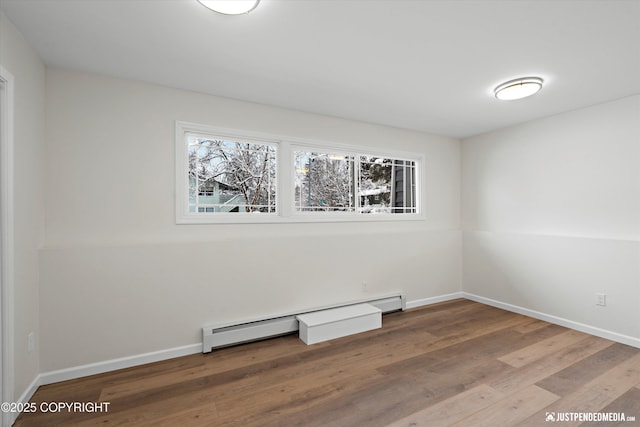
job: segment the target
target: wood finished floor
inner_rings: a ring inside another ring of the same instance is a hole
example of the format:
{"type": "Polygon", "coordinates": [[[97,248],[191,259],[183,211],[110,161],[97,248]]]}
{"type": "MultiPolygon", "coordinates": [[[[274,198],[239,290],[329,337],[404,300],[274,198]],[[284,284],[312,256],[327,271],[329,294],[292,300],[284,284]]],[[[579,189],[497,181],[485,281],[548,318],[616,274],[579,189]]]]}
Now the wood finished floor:
{"type": "Polygon", "coordinates": [[[14,426],[395,426],[548,426],[640,425],[640,349],[635,348],[467,300],[456,300],[384,316],[382,329],[308,346],[292,335],[142,366],[40,387],[31,400],[38,405],[42,402],[110,402],[108,413],[50,413],[22,414],[14,426]],[[625,416],[635,416],[637,421],[616,423],[544,422],[548,412],[624,412],[625,416]]]}

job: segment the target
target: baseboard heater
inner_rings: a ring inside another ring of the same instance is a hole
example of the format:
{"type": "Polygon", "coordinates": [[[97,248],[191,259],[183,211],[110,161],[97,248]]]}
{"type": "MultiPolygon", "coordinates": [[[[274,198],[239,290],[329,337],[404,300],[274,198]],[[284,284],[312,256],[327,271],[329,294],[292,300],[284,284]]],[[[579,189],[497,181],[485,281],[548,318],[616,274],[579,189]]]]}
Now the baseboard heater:
{"type": "Polygon", "coordinates": [[[294,333],[299,330],[299,323],[295,316],[334,308],[358,304],[367,303],[380,309],[383,314],[395,311],[404,310],[406,306],[404,294],[394,294],[385,296],[359,300],[301,311],[268,318],[256,319],[244,322],[207,327],[203,328],[203,353],[209,353],[214,349],[294,333]]]}

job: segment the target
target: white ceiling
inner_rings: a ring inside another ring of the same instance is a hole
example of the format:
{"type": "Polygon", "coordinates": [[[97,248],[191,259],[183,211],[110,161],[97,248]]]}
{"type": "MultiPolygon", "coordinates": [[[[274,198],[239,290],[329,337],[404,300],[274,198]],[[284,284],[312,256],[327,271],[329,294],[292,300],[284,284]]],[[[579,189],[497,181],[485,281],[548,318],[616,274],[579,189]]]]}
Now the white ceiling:
{"type": "Polygon", "coordinates": [[[465,137],[541,117],[640,93],[640,0],[442,0],[263,0],[253,12],[240,16],[225,16],[207,10],[194,0],[0,0],[1,8],[49,66],[83,70],[293,109],[457,137],[465,137]],[[546,84],[542,92],[528,99],[508,102],[494,100],[491,89],[502,81],[531,74],[545,78],[546,84]]]}

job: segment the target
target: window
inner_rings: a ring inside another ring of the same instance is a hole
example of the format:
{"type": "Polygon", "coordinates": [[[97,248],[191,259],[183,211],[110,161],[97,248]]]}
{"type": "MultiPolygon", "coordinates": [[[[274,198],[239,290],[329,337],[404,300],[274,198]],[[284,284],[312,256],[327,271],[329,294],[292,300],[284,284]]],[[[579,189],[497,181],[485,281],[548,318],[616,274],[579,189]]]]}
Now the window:
{"type": "Polygon", "coordinates": [[[295,179],[295,212],[355,212],[355,169],[353,156],[315,152],[294,151],[295,179]]]}
{"type": "Polygon", "coordinates": [[[268,136],[181,122],[176,122],[176,223],[336,221],[347,221],[407,219],[422,219],[419,203],[421,157],[416,155],[382,152],[366,154],[355,147],[344,145],[302,142],[268,136]]]}
{"type": "Polygon", "coordinates": [[[416,161],[376,156],[360,156],[359,175],[359,211],[363,213],[385,213],[404,214],[417,212],[416,195],[416,161]]]}
{"type": "Polygon", "coordinates": [[[276,148],[269,145],[218,136],[202,136],[188,133],[186,136],[188,148],[189,212],[202,212],[211,213],[215,212],[236,213],[244,212],[271,213],[276,212],[276,148]]]}
{"type": "Polygon", "coordinates": [[[416,213],[416,196],[415,161],[379,156],[308,151],[294,151],[295,183],[295,212],[351,212],[366,214],[416,213]]]}

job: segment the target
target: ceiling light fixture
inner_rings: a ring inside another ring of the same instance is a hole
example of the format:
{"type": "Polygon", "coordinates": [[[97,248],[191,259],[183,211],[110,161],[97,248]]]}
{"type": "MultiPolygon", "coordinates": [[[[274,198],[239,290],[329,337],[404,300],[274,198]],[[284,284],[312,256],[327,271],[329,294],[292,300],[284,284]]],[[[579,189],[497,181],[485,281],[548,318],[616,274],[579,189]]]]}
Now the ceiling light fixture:
{"type": "Polygon", "coordinates": [[[520,78],[508,81],[497,86],[494,90],[495,97],[500,100],[512,100],[521,99],[533,95],[542,89],[543,79],[536,77],[526,77],[524,78],[520,78]]]}
{"type": "Polygon", "coordinates": [[[219,13],[229,15],[238,15],[248,13],[257,7],[260,0],[196,0],[207,8],[219,13]]]}

